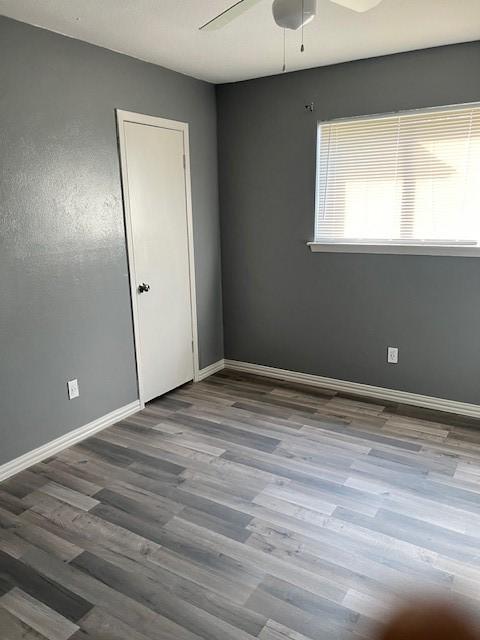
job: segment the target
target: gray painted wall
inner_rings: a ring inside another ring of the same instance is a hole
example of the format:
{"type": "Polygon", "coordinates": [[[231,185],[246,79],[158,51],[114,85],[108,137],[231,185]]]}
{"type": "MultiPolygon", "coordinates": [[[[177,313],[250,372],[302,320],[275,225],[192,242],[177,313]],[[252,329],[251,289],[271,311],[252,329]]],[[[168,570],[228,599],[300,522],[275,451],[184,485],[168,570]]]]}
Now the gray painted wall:
{"type": "Polygon", "coordinates": [[[221,283],[218,208],[215,92],[213,86],[137,60],[4,18],[0,18],[0,464],[137,399],[131,314],[114,109],[119,108],[190,122],[192,186],[201,368],[223,357],[221,283]],[[78,377],[82,396],[75,401],[66,399],[66,381],[78,377]]]}
{"type": "Polygon", "coordinates": [[[480,43],[476,42],[338,65],[217,87],[225,347],[227,358],[480,404],[480,258],[335,254],[312,254],[304,244],[313,238],[316,120],[480,100],[480,43]],[[386,345],[399,346],[400,363],[395,366],[386,364],[386,345]],[[317,106],[314,114],[305,113],[303,106],[313,100],[317,106]]]}

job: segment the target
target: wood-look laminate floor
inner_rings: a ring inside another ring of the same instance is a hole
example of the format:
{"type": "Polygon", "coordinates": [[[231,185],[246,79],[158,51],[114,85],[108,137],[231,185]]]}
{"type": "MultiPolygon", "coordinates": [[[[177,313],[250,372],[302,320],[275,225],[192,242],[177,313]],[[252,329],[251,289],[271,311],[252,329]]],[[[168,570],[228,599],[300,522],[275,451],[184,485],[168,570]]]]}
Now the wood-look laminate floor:
{"type": "Polygon", "coordinates": [[[148,405],[144,411],[0,484],[0,632],[2,639],[200,640],[290,640],[370,637],[373,624],[382,619],[391,604],[423,589],[464,596],[475,608],[480,602],[480,430],[474,420],[340,396],[333,392],[225,371],[200,383],[186,386],[148,405]]]}

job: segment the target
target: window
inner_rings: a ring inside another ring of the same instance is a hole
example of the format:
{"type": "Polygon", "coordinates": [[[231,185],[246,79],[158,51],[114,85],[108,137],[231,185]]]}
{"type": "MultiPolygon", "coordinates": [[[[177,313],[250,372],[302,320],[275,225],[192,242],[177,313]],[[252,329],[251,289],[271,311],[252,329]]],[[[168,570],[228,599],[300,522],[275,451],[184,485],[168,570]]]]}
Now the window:
{"type": "Polygon", "coordinates": [[[336,250],[376,250],[380,252],[447,253],[466,255],[478,252],[480,237],[480,105],[463,106],[380,116],[356,118],[320,123],[318,127],[315,239],[311,250],[336,250]]]}

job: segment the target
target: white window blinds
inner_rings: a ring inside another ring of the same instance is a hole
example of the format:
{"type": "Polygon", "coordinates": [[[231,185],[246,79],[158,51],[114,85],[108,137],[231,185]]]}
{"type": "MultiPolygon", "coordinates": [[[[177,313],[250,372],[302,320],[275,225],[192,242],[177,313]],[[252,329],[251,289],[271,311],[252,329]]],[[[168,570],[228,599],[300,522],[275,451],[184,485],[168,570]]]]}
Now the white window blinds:
{"type": "Polygon", "coordinates": [[[389,244],[477,244],[480,239],[480,106],[459,107],[319,123],[318,131],[315,242],[389,244]]]}

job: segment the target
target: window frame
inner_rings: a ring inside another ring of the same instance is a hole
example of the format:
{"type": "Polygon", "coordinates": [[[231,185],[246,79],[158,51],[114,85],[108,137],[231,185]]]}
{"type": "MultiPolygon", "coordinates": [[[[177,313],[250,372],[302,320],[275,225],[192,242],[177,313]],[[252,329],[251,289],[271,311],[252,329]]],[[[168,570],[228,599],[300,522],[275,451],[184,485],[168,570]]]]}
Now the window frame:
{"type": "MultiPolygon", "coordinates": [[[[418,242],[410,242],[363,240],[354,240],[334,240],[308,241],[307,245],[312,252],[341,253],[418,255],[443,256],[480,257],[480,240],[476,243],[448,243],[440,241],[418,242]]],[[[315,202],[313,235],[315,239],[317,219],[319,208],[319,194],[317,189],[318,179],[318,162],[320,147],[320,137],[319,133],[322,125],[346,122],[357,122],[363,120],[379,119],[407,115],[423,114],[454,110],[480,107],[480,101],[470,102],[386,112],[349,116],[320,120],[316,121],[315,186],[315,202]]]]}

